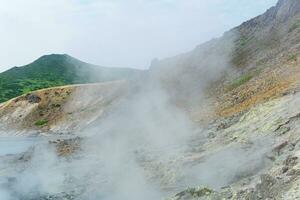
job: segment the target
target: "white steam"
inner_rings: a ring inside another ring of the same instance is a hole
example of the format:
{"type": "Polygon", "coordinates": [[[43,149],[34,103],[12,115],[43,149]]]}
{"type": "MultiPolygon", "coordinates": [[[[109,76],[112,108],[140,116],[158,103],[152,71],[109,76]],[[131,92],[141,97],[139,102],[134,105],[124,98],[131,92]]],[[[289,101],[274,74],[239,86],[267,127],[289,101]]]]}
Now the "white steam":
{"type": "MultiPolygon", "coordinates": [[[[253,149],[247,151],[241,146],[228,147],[216,153],[207,154],[203,159],[196,159],[189,163],[187,157],[191,153],[202,156],[201,152],[195,152],[191,146],[191,142],[200,147],[207,140],[205,130],[198,132],[203,128],[191,121],[186,111],[176,106],[177,100],[189,102],[200,103],[203,99],[204,89],[213,81],[221,77],[222,73],[230,67],[230,59],[232,47],[231,40],[223,43],[222,49],[213,49],[208,52],[200,47],[187,56],[180,57],[172,66],[168,61],[164,70],[156,70],[143,80],[141,80],[129,90],[129,94],[112,107],[106,115],[94,123],[92,127],[87,128],[79,133],[73,133],[82,136],[81,149],[69,157],[59,157],[51,145],[40,144],[35,147],[34,152],[26,163],[15,165],[16,169],[13,179],[0,190],[3,200],[30,200],[52,195],[56,195],[58,199],[62,199],[69,195],[74,195],[74,199],[99,200],[103,199],[116,200],[147,200],[160,199],[166,196],[171,192],[175,192],[192,185],[208,185],[216,189],[231,183],[241,174],[245,174],[263,166],[262,158],[266,150],[261,147],[260,143],[254,142],[253,149]],[[180,83],[176,86],[176,76],[180,83]],[[192,141],[197,137],[201,139],[198,141],[192,141]],[[172,70],[176,71],[169,76],[172,70]]],[[[80,98],[84,98],[83,94],[80,98]]]]}

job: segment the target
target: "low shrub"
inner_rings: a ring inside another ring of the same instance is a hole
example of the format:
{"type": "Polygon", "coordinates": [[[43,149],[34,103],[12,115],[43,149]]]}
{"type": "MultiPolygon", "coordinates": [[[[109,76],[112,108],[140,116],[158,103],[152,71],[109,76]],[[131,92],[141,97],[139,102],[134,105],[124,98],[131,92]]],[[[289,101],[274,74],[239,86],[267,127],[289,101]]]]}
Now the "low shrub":
{"type": "Polygon", "coordinates": [[[42,119],[43,120],[39,120],[34,123],[36,126],[43,126],[47,124],[48,122],[48,120],[42,119]]]}

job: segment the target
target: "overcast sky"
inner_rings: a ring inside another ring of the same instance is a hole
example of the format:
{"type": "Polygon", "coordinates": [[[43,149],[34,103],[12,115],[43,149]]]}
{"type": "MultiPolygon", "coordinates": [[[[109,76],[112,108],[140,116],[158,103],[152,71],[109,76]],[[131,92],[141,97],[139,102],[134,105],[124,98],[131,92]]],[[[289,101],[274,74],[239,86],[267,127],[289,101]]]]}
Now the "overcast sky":
{"type": "Polygon", "coordinates": [[[16,66],[27,64],[44,54],[59,53],[66,53],[87,62],[100,65],[141,68],[147,68],[153,58],[162,58],[175,55],[192,49],[199,44],[212,38],[220,36],[225,31],[239,24],[244,21],[264,12],[268,8],[276,4],[276,0],[154,0],[0,0],[0,71],[16,66]]]}

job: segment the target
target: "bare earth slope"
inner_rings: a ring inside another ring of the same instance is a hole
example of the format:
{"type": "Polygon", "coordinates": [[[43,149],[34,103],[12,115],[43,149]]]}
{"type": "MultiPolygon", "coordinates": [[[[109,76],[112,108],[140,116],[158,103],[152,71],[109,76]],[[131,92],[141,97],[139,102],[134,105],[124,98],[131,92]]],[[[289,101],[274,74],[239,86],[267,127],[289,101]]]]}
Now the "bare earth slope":
{"type": "Polygon", "coordinates": [[[1,128],[3,132],[9,130],[15,134],[29,133],[34,134],[48,133],[55,134],[69,133],[80,130],[80,128],[85,127],[102,116],[113,104],[121,100],[121,97],[125,95],[127,90],[128,84],[126,81],[117,81],[98,84],[75,85],[52,88],[35,91],[13,99],[0,105],[0,118],[1,128]]]}

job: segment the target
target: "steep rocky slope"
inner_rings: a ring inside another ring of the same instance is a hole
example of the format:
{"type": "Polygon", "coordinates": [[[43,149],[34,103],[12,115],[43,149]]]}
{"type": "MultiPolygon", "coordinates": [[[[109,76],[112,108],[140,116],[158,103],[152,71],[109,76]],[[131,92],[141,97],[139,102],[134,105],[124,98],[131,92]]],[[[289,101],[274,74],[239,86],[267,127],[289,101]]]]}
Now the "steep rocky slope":
{"type": "Polygon", "coordinates": [[[171,199],[251,199],[295,199],[299,198],[299,161],[300,157],[299,153],[300,149],[299,125],[299,94],[295,93],[279,98],[264,103],[253,107],[242,115],[236,120],[225,119],[213,124],[213,126],[208,130],[211,134],[206,142],[201,147],[203,151],[195,152],[193,156],[198,159],[192,162],[211,162],[207,167],[199,168],[197,170],[205,170],[210,180],[206,182],[200,179],[202,185],[197,188],[192,187],[178,194],[171,199]],[[212,189],[215,184],[222,187],[215,190],[212,189]],[[229,153],[224,153],[225,149],[229,149],[229,153]],[[244,153],[241,153],[241,149],[244,149],[244,153]],[[212,174],[209,170],[214,170],[212,174]],[[224,180],[229,181],[224,184],[224,180]]]}
{"type": "Polygon", "coordinates": [[[244,23],[241,25],[225,33],[223,37],[208,42],[199,46],[191,52],[162,60],[153,62],[150,71],[155,76],[159,76],[167,88],[183,106],[192,108],[196,115],[201,112],[202,106],[199,111],[195,111],[195,107],[202,101],[204,96],[218,105],[216,116],[230,116],[247,109],[256,104],[287,92],[287,88],[297,79],[299,57],[300,49],[300,30],[299,26],[300,18],[299,0],[280,0],[276,6],[271,8],[265,13],[244,23]],[[198,96],[201,101],[191,102],[190,99],[196,100],[198,96]],[[204,89],[206,93],[200,92],[204,89]]]}

